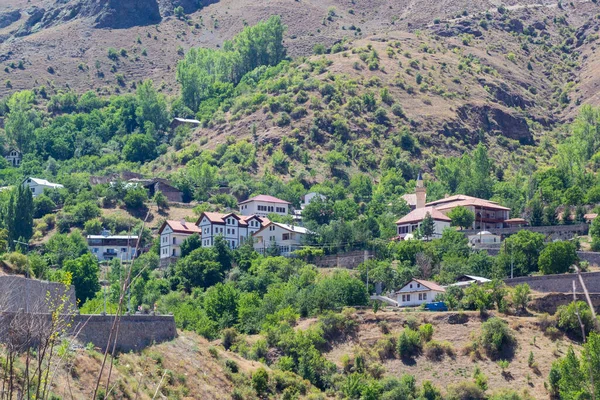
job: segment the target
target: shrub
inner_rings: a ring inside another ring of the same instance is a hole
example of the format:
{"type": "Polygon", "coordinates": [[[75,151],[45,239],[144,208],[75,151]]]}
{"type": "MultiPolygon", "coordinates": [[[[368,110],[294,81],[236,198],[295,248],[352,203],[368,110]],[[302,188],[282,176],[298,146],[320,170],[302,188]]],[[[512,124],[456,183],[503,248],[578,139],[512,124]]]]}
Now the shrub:
{"type": "Polygon", "coordinates": [[[384,337],[386,338],[379,339],[375,345],[374,350],[382,361],[387,359],[394,358],[394,356],[396,345],[392,337],[384,337]]]}
{"type": "Polygon", "coordinates": [[[267,372],[264,368],[259,368],[253,373],[252,378],[252,386],[256,392],[258,396],[262,396],[268,392],[268,384],[269,376],[267,372]]]}
{"type": "Polygon", "coordinates": [[[418,332],[409,328],[405,328],[400,335],[397,341],[397,350],[400,357],[405,358],[410,358],[417,355],[420,352],[421,348],[420,336],[418,332]]]}
{"type": "Polygon", "coordinates": [[[440,360],[444,357],[445,351],[441,343],[433,340],[425,344],[424,349],[424,353],[427,358],[431,360],[440,360]]]}
{"type": "Polygon", "coordinates": [[[525,284],[516,285],[512,294],[512,301],[515,307],[525,311],[531,299],[531,292],[530,288],[528,284],[524,283],[525,284]]]}
{"type": "Polygon", "coordinates": [[[515,340],[506,322],[498,318],[495,317],[490,319],[482,324],[481,333],[479,340],[481,345],[488,355],[493,358],[499,357],[504,352],[511,349],[515,340]]]}
{"type": "Polygon", "coordinates": [[[427,323],[428,324],[421,325],[419,328],[419,332],[423,341],[427,342],[431,340],[434,332],[434,328],[431,324],[427,323]]]}
{"type": "Polygon", "coordinates": [[[392,105],[391,110],[394,115],[400,117],[404,117],[405,115],[403,109],[400,104],[396,103],[392,105]]]}
{"type": "Polygon", "coordinates": [[[450,385],[448,389],[448,393],[446,398],[449,400],[474,400],[485,399],[484,391],[473,382],[468,381],[464,381],[454,385],[450,385]]]}
{"type": "Polygon", "coordinates": [[[559,307],[556,314],[558,328],[569,335],[579,339],[583,339],[579,318],[580,318],[585,330],[586,336],[593,329],[594,323],[592,314],[586,302],[582,301],[578,301],[559,307]],[[578,319],[577,313],[579,313],[579,317],[578,319]]]}
{"type": "Polygon", "coordinates": [[[232,328],[227,328],[222,331],[221,340],[222,338],[222,343],[223,347],[227,350],[231,349],[230,348],[235,342],[238,336],[238,333],[236,329],[232,328]]]}
{"type": "Polygon", "coordinates": [[[225,364],[226,368],[230,370],[232,373],[236,373],[239,371],[239,367],[237,363],[233,360],[227,359],[225,362],[225,364]]]}

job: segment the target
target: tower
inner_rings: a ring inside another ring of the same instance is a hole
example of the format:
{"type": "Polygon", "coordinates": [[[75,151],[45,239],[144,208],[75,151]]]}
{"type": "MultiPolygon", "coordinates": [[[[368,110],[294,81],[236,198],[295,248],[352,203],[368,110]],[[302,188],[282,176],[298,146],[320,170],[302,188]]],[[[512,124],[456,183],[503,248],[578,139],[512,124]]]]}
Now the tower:
{"type": "Polygon", "coordinates": [[[416,184],[415,195],[416,193],[416,209],[424,208],[426,204],[426,189],[424,185],[421,173],[419,173],[416,184]]]}

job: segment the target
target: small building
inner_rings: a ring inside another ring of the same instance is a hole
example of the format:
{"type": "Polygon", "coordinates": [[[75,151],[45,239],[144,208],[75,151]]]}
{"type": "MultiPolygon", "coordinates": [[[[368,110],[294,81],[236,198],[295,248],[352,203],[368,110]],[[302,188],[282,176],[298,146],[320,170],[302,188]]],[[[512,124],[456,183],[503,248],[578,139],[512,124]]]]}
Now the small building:
{"type": "Polygon", "coordinates": [[[6,153],[4,157],[7,161],[8,163],[14,167],[18,167],[21,165],[22,157],[22,153],[18,150],[15,148],[10,148],[6,153]]]}
{"type": "Polygon", "coordinates": [[[128,180],[127,184],[140,185],[144,187],[148,192],[149,197],[153,197],[159,191],[163,193],[169,202],[174,202],[179,203],[183,202],[183,192],[173,186],[170,181],[162,178],[139,179],[136,178],[128,180]]]}
{"type": "Polygon", "coordinates": [[[408,234],[414,235],[414,233],[419,230],[427,214],[430,214],[434,222],[434,232],[432,238],[436,238],[441,237],[443,230],[451,226],[451,219],[439,211],[432,207],[425,207],[423,208],[418,208],[412,211],[408,214],[400,219],[396,222],[398,237],[401,239],[405,239],[408,234]]]}
{"type": "Polygon", "coordinates": [[[437,296],[442,293],[445,293],[445,289],[436,283],[424,280],[417,279],[413,279],[396,292],[398,307],[418,306],[422,304],[430,303],[434,302],[437,296]]]}
{"type": "Polygon", "coordinates": [[[24,180],[22,184],[30,188],[33,198],[43,193],[45,189],[54,190],[64,188],[64,186],[60,184],[52,183],[44,179],[41,179],[30,177],[24,180]]]}
{"type": "Polygon", "coordinates": [[[298,226],[274,222],[270,222],[263,227],[258,231],[252,235],[254,242],[254,249],[263,255],[269,249],[276,248],[278,253],[284,256],[289,256],[292,252],[301,248],[303,244],[304,238],[309,232],[306,228],[298,226]]]}
{"type": "Polygon", "coordinates": [[[178,221],[166,220],[159,230],[158,233],[160,237],[160,259],[176,258],[181,256],[181,249],[180,247],[184,240],[194,234],[201,235],[201,229],[197,226],[184,220],[178,221]]]}
{"type": "Polygon", "coordinates": [[[201,232],[202,242],[202,247],[212,247],[216,237],[221,236],[225,239],[230,248],[237,248],[247,240],[254,233],[258,231],[270,221],[266,218],[255,215],[247,216],[231,213],[225,214],[209,212],[203,212],[200,216],[196,224],[199,228],[201,232]]]}
{"type": "Polygon", "coordinates": [[[491,280],[483,277],[481,277],[470,275],[463,275],[457,278],[455,283],[448,285],[449,286],[456,286],[463,287],[468,286],[472,284],[484,284],[488,282],[491,282],[491,280]]]}
{"type": "Polygon", "coordinates": [[[524,227],[528,226],[528,222],[525,219],[521,218],[512,218],[504,221],[505,226],[509,228],[516,227],[524,227]]]}
{"type": "Polygon", "coordinates": [[[484,247],[487,245],[499,245],[502,241],[501,236],[493,234],[488,231],[482,231],[474,235],[468,236],[468,240],[470,245],[474,247],[484,247]]]}
{"type": "Polygon", "coordinates": [[[239,203],[238,205],[240,213],[245,216],[256,215],[262,217],[266,217],[272,213],[282,215],[288,215],[289,213],[291,203],[288,202],[269,195],[259,195],[239,203]]]}
{"type": "Polygon", "coordinates": [[[138,236],[130,235],[111,235],[109,231],[105,231],[100,235],[87,235],[88,249],[96,256],[99,261],[109,261],[116,258],[116,259],[124,261],[131,261],[136,255],[136,248],[138,240],[138,236]]]}
{"type": "Polygon", "coordinates": [[[323,201],[327,200],[326,196],[316,192],[311,192],[301,197],[301,208],[303,209],[312,201],[317,198],[318,198],[323,201]]]}
{"type": "Polygon", "coordinates": [[[199,127],[201,125],[201,121],[199,121],[195,119],[191,119],[179,118],[177,116],[177,118],[173,118],[172,123],[171,121],[170,127],[173,131],[174,130],[178,127],[184,125],[189,126],[193,128],[199,127]]]}

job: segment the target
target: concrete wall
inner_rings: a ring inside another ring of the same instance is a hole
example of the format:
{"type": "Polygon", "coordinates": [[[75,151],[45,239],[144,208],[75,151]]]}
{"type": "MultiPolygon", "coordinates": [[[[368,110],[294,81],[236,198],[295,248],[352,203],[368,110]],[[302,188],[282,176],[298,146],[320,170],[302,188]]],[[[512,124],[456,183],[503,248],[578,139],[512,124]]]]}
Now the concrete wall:
{"type": "MultiPolygon", "coordinates": [[[[505,283],[510,286],[514,286],[518,284],[526,283],[535,291],[547,293],[569,293],[573,291],[572,282],[576,281],[576,290],[579,294],[583,292],[576,274],[562,274],[558,275],[551,275],[527,277],[521,277],[505,280],[505,283]]],[[[600,293],[600,272],[590,272],[586,273],[581,273],[587,288],[590,293],[600,293]]]]}
{"type": "MultiPolygon", "coordinates": [[[[121,317],[116,348],[118,352],[140,351],[153,344],[175,339],[177,335],[174,318],[173,316],[134,315],[121,317]]],[[[51,330],[51,314],[39,314],[6,312],[8,313],[0,313],[0,341],[5,342],[10,337],[12,343],[21,342],[24,337],[30,337],[33,344],[37,342],[36,338],[51,330]]],[[[93,343],[95,347],[105,350],[113,324],[114,316],[93,315],[63,315],[62,324],[70,323],[67,336],[75,337],[80,344],[93,343]]]]}
{"type": "Polygon", "coordinates": [[[316,258],[312,263],[318,267],[327,268],[333,268],[335,267],[351,269],[358,267],[360,264],[373,257],[372,253],[367,250],[359,250],[333,255],[329,255],[316,258]]]}
{"type": "Polygon", "coordinates": [[[50,308],[55,309],[58,305],[56,300],[66,295],[67,301],[64,308],[65,312],[76,311],[76,300],[74,287],[72,285],[67,289],[64,285],[59,283],[42,281],[12,275],[10,276],[0,276],[0,312],[17,312],[22,309],[24,312],[39,313],[49,313],[50,308]]]}

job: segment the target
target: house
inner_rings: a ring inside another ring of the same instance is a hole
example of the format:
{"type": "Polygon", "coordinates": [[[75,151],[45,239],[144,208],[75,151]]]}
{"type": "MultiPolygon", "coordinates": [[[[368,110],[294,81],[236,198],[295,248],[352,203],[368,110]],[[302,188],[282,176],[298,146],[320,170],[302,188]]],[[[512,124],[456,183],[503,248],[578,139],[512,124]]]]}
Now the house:
{"type": "Polygon", "coordinates": [[[24,180],[22,184],[29,187],[32,193],[32,196],[35,197],[43,193],[45,189],[53,190],[57,189],[64,188],[64,186],[60,184],[52,183],[46,180],[30,177],[24,180]]]}
{"type": "Polygon", "coordinates": [[[288,256],[294,251],[302,247],[304,238],[309,232],[306,228],[282,223],[270,222],[263,227],[258,231],[252,235],[254,242],[254,249],[263,255],[267,249],[276,248],[281,255],[288,256]]]}
{"type": "Polygon", "coordinates": [[[396,291],[398,307],[414,306],[418,306],[422,304],[430,303],[434,302],[437,296],[442,293],[445,293],[445,289],[436,283],[424,280],[417,279],[413,279],[405,285],[398,291],[396,291]]]}
{"type": "Polygon", "coordinates": [[[209,212],[203,212],[200,216],[196,224],[199,228],[201,232],[202,242],[202,247],[212,247],[216,237],[221,236],[225,239],[230,248],[237,248],[253,234],[258,231],[270,221],[266,218],[255,215],[247,216],[230,213],[225,214],[209,212]]]}
{"type": "Polygon", "coordinates": [[[201,235],[201,229],[197,226],[184,220],[178,221],[166,220],[158,231],[160,239],[160,256],[161,260],[170,258],[181,257],[181,251],[180,247],[184,240],[194,234],[201,235]]]}
{"type": "Polygon", "coordinates": [[[470,210],[476,216],[471,229],[479,229],[483,230],[487,229],[502,228],[505,226],[505,221],[509,219],[510,208],[505,207],[496,202],[465,195],[450,196],[436,201],[427,203],[426,206],[433,207],[442,213],[447,214],[457,207],[464,207],[470,210]]]}
{"type": "Polygon", "coordinates": [[[488,231],[482,231],[476,234],[468,236],[469,245],[476,247],[484,247],[487,245],[500,245],[502,239],[500,235],[495,235],[488,231]]]}
{"type": "Polygon", "coordinates": [[[431,215],[434,223],[434,231],[432,237],[434,238],[441,237],[443,230],[451,226],[451,219],[439,211],[432,207],[426,207],[422,208],[418,208],[412,211],[408,214],[397,221],[396,220],[398,238],[403,239],[408,238],[407,235],[411,235],[408,237],[413,237],[414,233],[420,229],[423,221],[427,214],[431,215]]]}
{"type": "Polygon", "coordinates": [[[457,286],[461,287],[468,286],[472,284],[484,284],[488,282],[491,282],[491,280],[483,277],[481,277],[470,275],[463,275],[457,278],[455,283],[448,285],[449,286],[457,286]]]}
{"type": "Polygon", "coordinates": [[[111,235],[109,231],[105,231],[100,235],[87,235],[88,249],[96,256],[99,261],[109,261],[116,258],[116,259],[124,261],[131,261],[135,257],[137,244],[138,240],[138,236],[128,235],[111,235]]]}
{"type": "Polygon", "coordinates": [[[4,157],[8,162],[8,163],[14,167],[16,167],[20,166],[22,159],[22,153],[18,150],[15,148],[10,148],[4,157]]]}
{"type": "Polygon", "coordinates": [[[301,197],[301,208],[304,209],[310,202],[316,198],[319,198],[320,200],[325,201],[327,197],[319,193],[313,192],[311,192],[301,197]]]}
{"type": "Polygon", "coordinates": [[[245,216],[257,215],[262,217],[266,217],[272,213],[282,215],[288,215],[290,210],[291,203],[288,202],[269,195],[259,195],[239,203],[238,206],[241,214],[245,216]]]}
{"type": "Polygon", "coordinates": [[[174,130],[178,127],[184,125],[189,126],[193,128],[197,127],[201,125],[201,121],[200,121],[193,119],[177,118],[173,118],[172,123],[171,121],[170,127],[173,131],[174,130]]]}
{"type": "Polygon", "coordinates": [[[511,228],[512,227],[524,227],[528,225],[528,223],[525,219],[521,218],[512,218],[504,221],[505,227],[511,228]]]}

